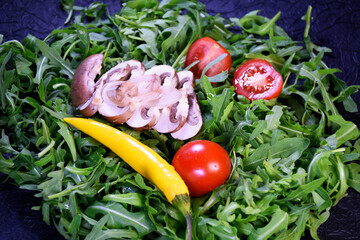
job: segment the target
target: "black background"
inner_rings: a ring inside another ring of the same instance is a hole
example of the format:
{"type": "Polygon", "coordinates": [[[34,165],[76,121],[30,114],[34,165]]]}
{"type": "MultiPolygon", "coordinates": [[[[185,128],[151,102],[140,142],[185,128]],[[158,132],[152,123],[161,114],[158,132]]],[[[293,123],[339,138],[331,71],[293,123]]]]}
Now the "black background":
{"type": "MultiPolygon", "coordinates": [[[[300,19],[306,12],[309,5],[313,7],[310,37],[315,44],[328,47],[334,51],[327,55],[325,61],[329,67],[339,68],[343,71],[336,76],[350,84],[360,84],[359,74],[360,58],[360,0],[319,1],[299,0],[230,0],[226,1],[212,0],[202,0],[210,14],[220,13],[225,18],[240,17],[252,10],[261,10],[260,14],[271,18],[280,10],[282,14],[277,23],[295,40],[302,40],[305,22],[300,19]]],[[[41,212],[30,210],[32,206],[39,204],[40,200],[33,197],[34,193],[19,189],[9,181],[0,185],[0,240],[9,240],[14,239],[32,240],[63,239],[53,226],[47,226],[42,220],[41,212]]],[[[68,14],[62,10],[59,0],[0,0],[0,34],[4,35],[3,42],[14,39],[21,41],[28,33],[40,38],[45,38],[53,29],[62,27],[68,14]]],[[[341,200],[339,204],[331,209],[331,215],[328,221],[320,227],[318,233],[321,240],[351,240],[360,239],[360,194],[351,189],[348,196],[341,200]]],[[[121,7],[121,2],[117,0],[102,0],[106,3],[111,14],[116,13],[121,7]]],[[[346,118],[353,121],[359,126],[360,120],[359,113],[345,114],[346,118]]],[[[75,0],[75,5],[82,6],[87,6],[93,1],[75,0]]],[[[360,107],[360,94],[355,94],[355,99],[360,107]]],[[[0,183],[5,180],[6,176],[0,174],[0,183]]],[[[311,239],[307,233],[304,239],[311,239]]]]}

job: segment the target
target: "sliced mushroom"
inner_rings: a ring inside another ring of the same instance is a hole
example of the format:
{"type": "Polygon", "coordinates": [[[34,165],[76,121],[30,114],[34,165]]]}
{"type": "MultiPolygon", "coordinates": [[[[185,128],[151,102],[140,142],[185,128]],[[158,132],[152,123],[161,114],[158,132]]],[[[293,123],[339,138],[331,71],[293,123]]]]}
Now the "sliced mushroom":
{"type": "Polygon", "coordinates": [[[161,109],[161,115],[158,121],[154,127],[152,128],[161,133],[168,133],[176,131],[182,127],[185,123],[188,115],[189,106],[187,97],[187,93],[183,94],[179,101],[172,105],[172,106],[161,109]]]}
{"type": "Polygon", "coordinates": [[[134,114],[126,123],[133,128],[140,130],[145,130],[153,128],[158,121],[161,115],[161,110],[176,103],[180,99],[181,95],[179,91],[175,88],[162,86],[157,89],[153,89],[145,93],[140,94],[132,99],[133,103],[137,108],[134,114]]]}
{"type": "Polygon", "coordinates": [[[129,100],[134,96],[136,96],[138,92],[137,88],[134,84],[127,81],[112,81],[114,82],[109,82],[104,85],[101,90],[101,95],[102,101],[98,110],[100,114],[104,116],[108,121],[113,123],[120,124],[125,123],[134,114],[135,110],[135,105],[129,100]]]}
{"type": "Polygon", "coordinates": [[[160,112],[158,108],[154,107],[137,107],[134,114],[133,115],[126,123],[131,127],[138,130],[147,130],[151,129],[158,120],[160,115],[160,112]]]}
{"type": "Polygon", "coordinates": [[[185,83],[188,85],[186,86],[188,86],[186,90],[189,92],[193,92],[194,91],[193,89],[195,85],[195,83],[193,77],[193,73],[190,71],[181,71],[177,73],[179,80],[179,84],[178,82],[177,88],[181,89],[183,88],[185,83]],[[192,89],[190,88],[191,86],[192,88],[192,89]]]}
{"type": "Polygon", "coordinates": [[[79,106],[79,109],[82,115],[86,117],[90,117],[95,114],[98,110],[99,106],[101,103],[101,98],[100,93],[101,89],[100,85],[96,85],[95,91],[94,92],[91,98],[85,103],[79,106]]]}
{"type": "Polygon", "coordinates": [[[161,81],[160,77],[154,74],[150,75],[141,75],[133,77],[131,77],[128,81],[132,82],[138,86],[139,91],[139,95],[141,95],[148,92],[159,89],[161,85],[161,81]]]}
{"type": "Polygon", "coordinates": [[[145,72],[144,75],[152,75],[154,74],[160,77],[161,81],[161,84],[165,86],[176,86],[178,83],[178,77],[176,72],[175,69],[170,66],[166,65],[157,65],[159,66],[155,66],[145,72]]]}
{"type": "Polygon", "coordinates": [[[164,65],[156,66],[146,71],[144,65],[140,62],[136,60],[131,60],[118,64],[102,75],[95,84],[95,77],[100,73],[102,60],[104,56],[101,54],[95,54],[85,59],[79,66],[75,74],[71,88],[71,95],[73,103],[81,112],[85,116],[91,116],[97,111],[109,121],[118,124],[126,123],[133,128],[140,130],[144,130],[152,128],[160,132],[167,133],[171,133],[174,138],[185,140],[194,136],[201,129],[202,123],[202,119],[199,107],[194,90],[194,81],[192,73],[188,71],[184,71],[177,73],[174,68],[164,65]]]}
{"type": "Polygon", "coordinates": [[[130,60],[126,62],[130,66],[131,72],[131,77],[140,76],[144,75],[145,71],[145,67],[140,61],[134,60],[130,60]]]}
{"type": "Polygon", "coordinates": [[[132,98],[138,95],[138,86],[132,82],[128,81],[125,81],[116,88],[115,93],[115,97],[114,102],[116,102],[119,107],[125,107],[125,106],[130,104],[132,100],[132,98]]]}
{"type": "Polygon", "coordinates": [[[126,62],[121,62],[113,67],[101,76],[101,77],[98,81],[110,82],[115,81],[123,81],[128,79],[130,75],[131,69],[128,63],[126,62]]]}
{"type": "Polygon", "coordinates": [[[71,98],[73,106],[79,108],[81,112],[84,116],[90,116],[96,113],[98,107],[91,104],[92,100],[91,99],[95,90],[95,80],[96,76],[100,73],[102,61],[103,61],[103,54],[96,54],[88,57],[81,62],[78,67],[74,75],[71,85],[71,98]]]}
{"type": "MultiPolygon", "coordinates": [[[[182,89],[184,89],[187,93],[188,97],[189,109],[187,119],[185,124],[179,129],[178,130],[171,133],[171,136],[175,138],[175,139],[184,140],[188,139],[196,135],[200,130],[202,126],[202,117],[201,113],[200,108],[197,101],[196,96],[194,89],[194,81],[192,76],[188,76],[193,74],[185,73],[183,74],[187,76],[182,77],[183,82],[179,82],[182,83],[182,89]]],[[[180,75],[182,74],[177,74],[180,75]]]]}
{"type": "MultiPolygon", "coordinates": [[[[176,131],[180,129],[186,122],[188,114],[189,108],[188,97],[186,89],[179,89],[181,96],[177,102],[168,107],[161,109],[161,115],[158,122],[153,128],[157,131],[161,133],[168,133],[176,131]]],[[[192,72],[188,71],[184,71],[177,73],[178,77],[178,81],[181,82],[185,77],[188,81],[193,77],[192,72]]],[[[179,85],[176,83],[175,87],[179,85]]]]}

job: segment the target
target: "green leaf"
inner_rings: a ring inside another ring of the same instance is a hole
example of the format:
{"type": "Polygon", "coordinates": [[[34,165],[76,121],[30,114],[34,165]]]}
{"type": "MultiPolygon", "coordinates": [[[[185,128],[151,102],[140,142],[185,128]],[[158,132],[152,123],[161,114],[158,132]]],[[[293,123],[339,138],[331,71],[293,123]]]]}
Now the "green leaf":
{"type": "Polygon", "coordinates": [[[321,94],[326,107],[326,111],[330,111],[332,115],[337,115],[338,113],[337,109],[334,104],[330,96],[328,91],[322,81],[320,76],[320,71],[318,70],[313,71],[309,68],[304,65],[300,70],[299,73],[300,76],[309,78],[310,79],[316,83],[317,83],[320,88],[321,94]]]}
{"type": "Polygon", "coordinates": [[[296,189],[290,192],[290,194],[288,194],[286,198],[279,200],[281,201],[285,201],[298,200],[302,199],[322,185],[325,180],[325,178],[321,178],[312,181],[306,184],[300,186],[296,189]]]}
{"type": "Polygon", "coordinates": [[[71,234],[72,235],[76,236],[78,233],[80,228],[81,222],[82,220],[81,215],[78,214],[74,216],[71,222],[69,227],[69,231],[71,234]]]}
{"type": "Polygon", "coordinates": [[[44,42],[38,39],[36,39],[36,43],[42,53],[46,58],[50,59],[51,63],[55,65],[56,66],[61,68],[61,70],[60,72],[64,73],[70,79],[72,79],[73,76],[75,71],[72,69],[69,62],[62,59],[59,53],[54,49],[50,47],[44,42]]]}
{"type": "Polygon", "coordinates": [[[272,216],[270,221],[265,227],[256,229],[256,231],[251,233],[248,239],[251,240],[263,240],[267,239],[275,233],[279,232],[283,230],[286,230],[288,223],[289,219],[288,214],[284,211],[280,209],[277,209],[272,216]]]}
{"type": "Polygon", "coordinates": [[[312,238],[315,239],[319,240],[319,238],[317,234],[318,229],[320,225],[324,223],[329,217],[330,216],[330,212],[327,210],[321,214],[317,215],[318,214],[310,214],[309,218],[308,223],[310,227],[310,233],[312,238]]]}
{"type": "Polygon", "coordinates": [[[64,24],[66,24],[70,22],[73,12],[74,0],[60,0],[60,2],[63,8],[68,14],[68,16],[65,21],[64,24]]]}
{"type": "Polygon", "coordinates": [[[229,88],[225,88],[222,92],[221,95],[217,95],[215,96],[211,99],[211,103],[213,108],[213,117],[216,122],[220,123],[224,115],[224,113],[229,111],[228,107],[230,104],[231,108],[233,104],[231,103],[232,97],[232,93],[229,88]]]}
{"type": "Polygon", "coordinates": [[[265,118],[265,119],[267,122],[267,129],[270,130],[276,129],[280,124],[280,119],[283,113],[282,108],[281,106],[275,105],[271,110],[272,112],[267,114],[265,118]]]}
{"type": "Polygon", "coordinates": [[[22,56],[21,55],[17,55],[16,58],[16,69],[18,74],[20,75],[27,76],[31,76],[33,75],[33,71],[30,68],[30,67],[32,64],[31,62],[26,59],[22,56]]]}
{"type": "Polygon", "coordinates": [[[124,228],[131,227],[135,229],[139,234],[139,236],[143,236],[155,230],[153,223],[150,220],[145,212],[130,212],[123,207],[120,203],[108,202],[110,203],[95,202],[84,211],[89,216],[95,218],[98,213],[104,216],[108,215],[109,219],[106,225],[110,228],[124,228]]]}
{"type": "Polygon", "coordinates": [[[74,162],[77,160],[77,153],[74,138],[72,133],[70,130],[68,125],[63,122],[59,121],[56,121],[56,122],[60,128],[58,131],[60,134],[65,140],[69,148],[74,162]]]}
{"type": "Polygon", "coordinates": [[[51,66],[47,64],[48,60],[45,56],[41,56],[41,57],[36,59],[37,68],[36,75],[34,79],[34,83],[39,84],[40,84],[43,78],[43,75],[45,71],[51,67],[51,66]]]}
{"type": "Polygon", "coordinates": [[[327,159],[330,155],[343,152],[346,150],[343,148],[339,148],[341,149],[329,150],[324,151],[322,150],[315,154],[314,155],[311,161],[308,166],[307,172],[308,172],[307,180],[309,181],[313,179],[314,177],[318,175],[319,171],[319,164],[323,158],[327,159]]]}
{"type": "Polygon", "coordinates": [[[162,60],[163,64],[166,64],[166,52],[170,50],[176,51],[177,48],[183,49],[185,47],[186,43],[188,30],[192,23],[192,21],[190,17],[186,15],[181,15],[177,17],[178,24],[175,26],[167,28],[163,31],[163,34],[171,34],[162,42],[161,47],[162,60]]]}
{"type": "Polygon", "coordinates": [[[222,221],[230,222],[234,221],[236,216],[234,213],[237,209],[241,208],[241,207],[238,203],[234,202],[231,202],[229,205],[225,206],[219,206],[218,210],[217,211],[217,218],[222,221]]]}
{"type": "Polygon", "coordinates": [[[334,148],[338,147],[342,145],[346,142],[350,140],[355,140],[360,136],[360,132],[358,128],[353,122],[344,120],[343,116],[337,115],[332,115],[328,117],[329,121],[330,121],[336,124],[340,127],[334,134],[326,138],[327,143],[333,148],[334,148]]]}
{"type": "Polygon", "coordinates": [[[199,234],[200,239],[221,239],[238,240],[236,228],[232,226],[226,222],[213,219],[201,216],[200,218],[199,216],[198,228],[199,234]]]}
{"type": "Polygon", "coordinates": [[[3,110],[4,111],[6,107],[5,92],[7,86],[4,85],[4,79],[5,67],[10,58],[11,58],[12,54],[12,49],[10,49],[6,55],[2,63],[1,62],[0,73],[0,94],[1,106],[3,110]]]}
{"type": "Polygon", "coordinates": [[[257,15],[258,11],[253,11],[247,14],[239,20],[235,18],[230,18],[231,21],[240,26],[244,30],[249,33],[256,34],[263,36],[269,33],[271,29],[273,29],[275,25],[275,23],[278,19],[282,13],[278,12],[272,19],[269,20],[266,18],[262,16],[257,15]]]}
{"type": "Polygon", "coordinates": [[[265,120],[261,120],[255,123],[254,124],[255,128],[252,132],[250,136],[249,140],[252,140],[259,136],[267,127],[269,124],[270,123],[265,121],[265,120]]]}
{"type": "Polygon", "coordinates": [[[302,211],[299,213],[295,223],[295,226],[287,230],[286,232],[284,231],[276,238],[279,240],[297,239],[301,239],[305,230],[306,224],[308,218],[309,212],[309,211],[304,210],[306,211],[302,211]]]}
{"type": "Polygon", "coordinates": [[[63,170],[62,169],[54,171],[53,171],[48,174],[48,177],[51,179],[43,182],[44,183],[39,184],[38,188],[42,190],[42,195],[44,199],[48,199],[49,197],[50,196],[59,192],[62,190],[63,170]]]}
{"type": "Polygon", "coordinates": [[[158,1],[154,0],[132,0],[127,2],[126,6],[132,8],[139,10],[144,9],[149,9],[157,6],[158,5],[158,1]]]}
{"type": "Polygon", "coordinates": [[[296,152],[298,157],[298,159],[307,148],[310,143],[308,139],[304,138],[287,138],[279,141],[272,145],[268,144],[263,144],[258,148],[248,157],[243,160],[245,170],[246,169],[254,169],[262,164],[264,160],[276,158],[280,157],[285,159],[296,152]],[[269,151],[271,152],[269,156],[269,151]]]}
{"type": "Polygon", "coordinates": [[[136,232],[132,230],[128,229],[113,229],[103,230],[104,227],[106,223],[109,219],[109,215],[106,215],[100,219],[92,229],[90,233],[86,236],[85,240],[90,240],[95,239],[99,240],[114,239],[121,239],[130,238],[128,239],[138,238],[138,236],[136,232]]]}
{"type": "Polygon", "coordinates": [[[65,169],[74,174],[79,175],[83,175],[87,176],[87,175],[91,174],[94,168],[93,167],[83,168],[79,168],[71,166],[66,166],[65,169]]]}
{"type": "Polygon", "coordinates": [[[124,194],[110,194],[106,195],[103,197],[103,201],[111,201],[116,202],[133,205],[134,206],[143,207],[145,204],[145,200],[144,195],[143,195],[139,193],[126,193],[124,194]]]}
{"type": "Polygon", "coordinates": [[[351,163],[347,166],[349,166],[349,175],[348,184],[357,191],[360,192],[360,165],[355,163],[351,163]]]}

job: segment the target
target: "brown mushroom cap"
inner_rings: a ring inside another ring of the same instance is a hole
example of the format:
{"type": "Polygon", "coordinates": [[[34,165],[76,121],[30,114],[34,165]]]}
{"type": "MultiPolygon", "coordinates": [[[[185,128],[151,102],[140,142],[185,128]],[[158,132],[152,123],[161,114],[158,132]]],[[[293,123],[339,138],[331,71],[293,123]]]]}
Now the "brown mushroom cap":
{"type": "Polygon", "coordinates": [[[77,68],[74,75],[71,85],[71,96],[72,104],[76,107],[86,103],[92,96],[94,92],[95,88],[95,80],[96,76],[100,73],[102,61],[103,61],[103,54],[96,54],[88,57],[81,62],[77,68]]]}

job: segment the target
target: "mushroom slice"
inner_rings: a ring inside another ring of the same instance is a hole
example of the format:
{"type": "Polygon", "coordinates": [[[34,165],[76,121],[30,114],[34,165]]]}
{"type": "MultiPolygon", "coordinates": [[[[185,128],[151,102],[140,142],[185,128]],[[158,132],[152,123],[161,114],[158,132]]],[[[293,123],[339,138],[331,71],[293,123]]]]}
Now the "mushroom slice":
{"type": "Polygon", "coordinates": [[[154,107],[137,107],[134,114],[132,116],[126,123],[131,127],[138,130],[147,130],[151,129],[158,120],[160,116],[160,112],[158,108],[154,107]]]}
{"type": "Polygon", "coordinates": [[[170,106],[178,102],[181,97],[180,91],[175,88],[162,86],[157,90],[151,91],[137,96],[132,99],[133,103],[137,108],[134,114],[127,122],[128,125],[136,129],[140,130],[144,130],[153,128],[160,118],[162,109],[170,106]]]}
{"type": "MultiPolygon", "coordinates": [[[[190,138],[196,135],[200,130],[202,126],[202,117],[201,113],[200,108],[197,101],[196,96],[194,89],[194,83],[193,79],[192,74],[188,73],[188,71],[185,71],[184,76],[180,78],[183,79],[182,85],[182,89],[186,91],[188,96],[189,109],[187,119],[184,125],[179,129],[171,133],[172,137],[173,137],[180,140],[185,140],[190,138]],[[186,81],[184,80],[187,79],[186,81]]],[[[177,73],[180,77],[182,74],[177,73]]]]}
{"type": "Polygon", "coordinates": [[[189,107],[188,101],[188,97],[186,92],[181,90],[177,90],[181,93],[181,96],[179,100],[175,103],[168,107],[161,109],[161,114],[159,119],[155,126],[153,128],[157,131],[161,133],[168,133],[173,132],[181,128],[185,123],[187,119],[189,107]]]}
{"type": "Polygon", "coordinates": [[[102,61],[103,61],[103,54],[95,54],[86,58],[81,62],[77,68],[71,83],[71,97],[72,103],[74,107],[79,108],[84,116],[90,116],[96,113],[97,107],[91,105],[91,99],[95,90],[95,80],[96,76],[100,73],[102,61]]]}
{"type": "Polygon", "coordinates": [[[152,75],[154,74],[160,77],[161,81],[161,84],[165,86],[176,86],[178,83],[178,78],[175,69],[170,66],[166,65],[159,65],[151,68],[144,73],[144,75],[152,75]]]}
{"type": "Polygon", "coordinates": [[[85,103],[79,106],[79,109],[82,115],[86,117],[90,117],[94,115],[98,110],[101,101],[101,97],[99,93],[101,90],[101,88],[96,88],[91,98],[85,103]]]}
{"type": "Polygon", "coordinates": [[[149,129],[153,127],[158,120],[160,115],[159,105],[159,100],[163,96],[165,91],[161,91],[161,80],[159,76],[155,74],[149,74],[147,75],[137,76],[131,77],[128,81],[132,82],[137,85],[138,89],[138,95],[132,99],[133,106],[136,106],[136,111],[132,116],[126,123],[131,127],[135,129],[142,130],[149,129]]]}
{"type": "Polygon", "coordinates": [[[119,107],[124,107],[130,104],[132,100],[132,98],[138,95],[138,86],[132,82],[128,81],[126,81],[118,85],[115,91],[115,97],[114,102],[116,102],[119,107]]]}
{"type": "Polygon", "coordinates": [[[95,84],[95,90],[93,95],[86,104],[80,108],[81,111],[84,116],[89,117],[96,113],[102,101],[102,97],[101,93],[103,85],[108,82],[121,81],[123,81],[127,79],[130,75],[130,67],[127,63],[123,62],[119,64],[118,64],[102,75],[99,79],[95,84]]]}
{"type": "Polygon", "coordinates": [[[145,93],[153,91],[159,89],[161,85],[161,81],[160,77],[154,74],[150,75],[146,75],[131,77],[130,78],[128,81],[132,82],[137,85],[139,91],[138,94],[141,95],[145,93]]]}
{"type": "Polygon", "coordinates": [[[130,67],[131,71],[131,77],[137,76],[141,76],[144,75],[145,71],[145,67],[140,61],[136,60],[130,60],[126,62],[130,67]]]}
{"type": "Polygon", "coordinates": [[[160,118],[153,128],[157,131],[161,133],[167,133],[172,132],[182,126],[185,121],[181,119],[183,116],[187,117],[188,107],[187,100],[187,96],[186,92],[176,89],[179,81],[178,77],[174,68],[165,65],[161,65],[152,68],[144,74],[155,74],[159,75],[162,80],[162,88],[167,89],[167,94],[165,95],[172,99],[167,100],[163,99],[162,102],[168,104],[161,109],[160,118]],[[173,99],[178,99],[175,102],[171,101],[173,99]]]}
{"type": "Polygon", "coordinates": [[[123,81],[128,79],[129,78],[131,69],[128,63],[126,62],[121,62],[113,67],[101,76],[101,77],[98,81],[110,82],[115,81],[123,81]]]}
{"type": "MultiPolygon", "coordinates": [[[[158,122],[154,127],[154,129],[161,133],[167,133],[174,132],[178,130],[183,127],[187,120],[189,109],[188,93],[187,89],[179,89],[180,94],[181,92],[181,97],[179,101],[169,107],[162,109],[160,118],[158,122]]],[[[178,79],[178,84],[174,85],[181,88],[187,81],[191,87],[193,83],[193,76],[192,72],[188,71],[182,71],[177,73],[178,79]]]]}
{"type": "Polygon", "coordinates": [[[189,89],[190,85],[193,89],[195,85],[195,83],[193,79],[193,73],[190,71],[181,71],[177,73],[179,80],[179,84],[178,82],[177,88],[182,89],[185,83],[186,83],[188,87],[187,87],[187,91],[193,92],[192,91],[194,90],[190,88],[189,89]]]}
{"type": "Polygon", "coordinates": [[[135,111],[135,105],[129,100],[134,96],[136,96],[138,92],[137,90],[137,86],[127,81],[112,81],[114,82],[109,82],[104,85],[101,90],[101,95],[102,101],[99,107],[98,112],[102,115],[110,122],[118,124],[122,124],[132,117],[135,111]]]}

